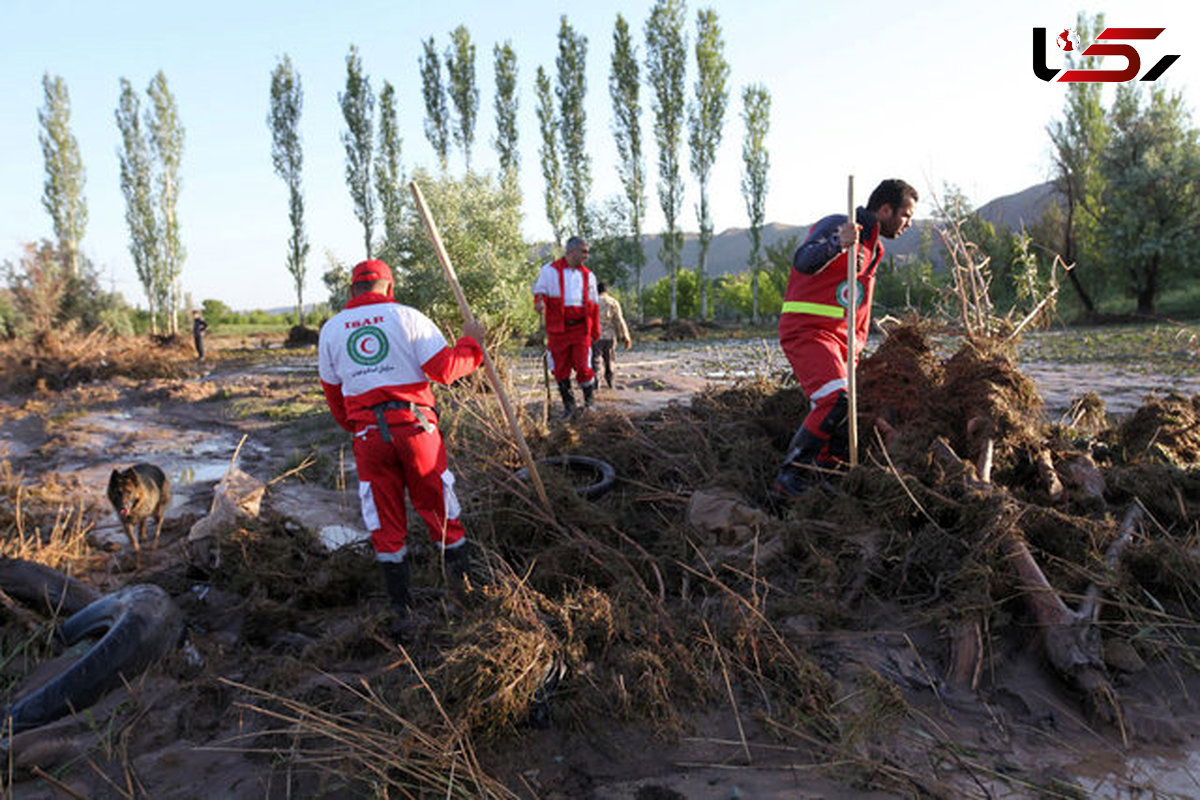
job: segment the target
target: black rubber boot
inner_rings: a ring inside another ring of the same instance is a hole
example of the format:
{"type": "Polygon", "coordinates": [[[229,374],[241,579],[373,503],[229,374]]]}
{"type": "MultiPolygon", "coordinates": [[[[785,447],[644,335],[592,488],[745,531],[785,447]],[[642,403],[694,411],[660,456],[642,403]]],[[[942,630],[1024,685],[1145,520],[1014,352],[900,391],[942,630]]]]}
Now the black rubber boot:
{"type": "Polygon", "coordinates": [[[829,466],[836,466],[838,462],[847,462],[849,458],[849,450],[848,399],[847,395],[842,394],[820,426],[821,431],[829,435],[827,455],[834,463],[829,466]]]}
{"type": "Polygon", "coordinates": [[[593,408],[594,404],[596,385],[595,378],[591,383],[581,386],[584,399],[584,407],[589,410],[593,408]]]}
{"type": "Polygon", "coordinates": [[[410,582],[410,565],[406,560],[399,562],[380,562],[385,585],[394,613],[401,618],[406,617],[412,604],[409,588],[410,582]]]}
{"type": "Polygon", "coordinates": [[[464,540],[462,544],[444,551],[444,559],[447,587],[453,593],[459,593],[464,592],[469,579],[470,565],[470,556],[468,545],[464,540]]]}
{"type": "Polygon", "coordinates": [[[821,477],[810,467],[815,466],[817,458],[827,440],[811,432],[802,425],[797,431],[789,445],[789,451],[781,468],[775,479],[773,488],[779,494],[790,497],[802,494],[821,477]]]}
{"type": "Polygon", "coordinates": [[[400,562],[380,562],[386,588],[391,604],[394,620],[387,630],[387,634],[394,640],[400,642],[410,642],[417,638],[428,626],[428,620],[420,614],[412,610],[412,601],[409,589],[410,583],[410,567],[407,560],[400,562]]]}
{"type": "Polygon", "coordinates": [[[558,385],[564,408],[562,415],[562,419],[568,419],[575,413],[576,407],[575,399],[572,391],[570,378],[566,380],[558,381],[558,385]]]}

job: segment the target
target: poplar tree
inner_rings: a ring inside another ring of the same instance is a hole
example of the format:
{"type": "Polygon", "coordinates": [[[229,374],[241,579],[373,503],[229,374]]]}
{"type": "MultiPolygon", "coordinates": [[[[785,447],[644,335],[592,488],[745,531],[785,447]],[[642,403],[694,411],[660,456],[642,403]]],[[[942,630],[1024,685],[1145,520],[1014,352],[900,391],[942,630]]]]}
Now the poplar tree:
{"type": "Polygon", "coordinates": [[[161,269],[157,289],[166,303],[171,335],[178,332],[178,315],[181,298],[180,278],[186,253],[180,234],[178,218],[178,200],[182,183],[179,176],[184,142],[184,130],[179,120],[176,102],[169,89],[165,74],[160,70],[152,80],[147,90],[152,106],[146,113],[148,140],[154,158],[160,238],[161,269]]]}
{"type": "Polygon", "coordinates": [[[694,100],[689,109],[689,142],[691,170],[698,183],[700,196],[696,209],[699,225],[699,256],[697,271],[702,319],[708,318],[708,281],[706,271],[708,252],[713,233],[713,223],[710,212],[708,191],[711,172],[722,137],[725,111],[728,97],[726,83],[730,69],[723,55],[724,45],[716,12],[710,8],[698,11],[695,50],[697,70],[694,100]]]}
{"type": "Polygon", "coordinates": [[[750,222],[749,234],[751,241],[749,264],[752,278],[752,320],[757,323],[759,316],[759,274],[760,268],[761,232],[765,216],[765,201],[768,183],[769,157],[765,142],[769,130],[770,96],[766,87],[760,83],[744,87],[742,94],[743,106],[742,117],[745,127],[742,149],[744,169],[741,181],[741,188],[750,222]]]}
{"type": "Polygon", "coordinates": [[[51,217],[60,255],[67,275],[73,278],[79,277],[80,244],[86,227],[88,214],[83,191],[86,178],[77,142],[70,128],[70,100],[68,90],[63,78],[45,73],[43,79],[45,105],[38,111],[39,137],[44,159],[45,180],[43,188],[42,205],[51,217]]]}
{"type": "Polygon", "coordinates": [[[346,156],[346,179],[354,205],[356,216],[364,228],[365,258],[371,258],[373,254],[373,235],[375,220],[375,199],[372,186],[373,122],[375,99],[369,84],[369,78],[363,74],[362,62],[356,46],[351,45],[346,61],[347,69],[346,89],[338,95],[347,129],[341,134],[346,156]]]}
{"type": "Polygon", "coordinates": [[[448,92],[455,109],[456,115],[453,137],[463,153],[466,169],[470,172],[471,152],[474,139],[476,120],[478,115],[479,95],[475,75],[475,57],[476,49],[465,26],[460,25],[451,32],[451,45],[448,49],[445,58],[448,80],[448,92]]]}
{"type": "Polygon", "coordinates": [[[441,63],[437,53],[434,38],[430,37],[427,41],[423,42],[423,54],[419,60],[425,109],[424,132],[436,155],[443,175],[447,172],[449,143],[448,108],[446,93],[441,76],[441,63]]]}
{"type": "Polygon", "coordinates": [[[303,103],[303,92],[300,77],[295,71],[289,56],[285,54],[272,73],[270,92],[270,112],[266,121],[272,133],[271,157],[274,170],[288,188],[288,213],[291,230],[287,244],[286,266],[293,279],[297,302],[296,312],[299,325],[304,323],[303,290],[309,246],[304,224],[304,199],[302,189],[302,175],[303,157],[299,127],[303,103]]]}
{"type": "Polygon", "coordinates": [[[535,81],[537,104],[536,110],[542,142],[539,150],[540,163],[544,180],[544,202],[547,221],[550,223],[556,247],[561,246],[563,239],[563,220],[564,212],[562,196],[563,182],[557,137],[558,125],[556,112],[549,79],[544,69],[539,65],[535,81]]]}
{"type": "Polygon", "coordinates": [[[494,142],[497,152],[503,182],[506,186],[517,187],[519,162],[517,116],[519,108],[517,93],[518,74],[515,51],[507,40],[503,45],[497,44],[493,49],[496,90],[494,105],[497,134],[494,142]]]}
{"type": "Polygon", "coordinates": [[[380,114],[378,136],[378,148],[375,167],[376,192],[378,196],[384,229],[385,241],[389,244],[396,241],[401,229],[405,195],[403,190],[404,178],[401,160],[401,141],[399,130],[394,86],[386,80],[379,96],[380,114]]]}
{"type": "MultiPolygon", "coordinates": [[[[1054,186],[1063,201],[1065,215],[1061,254],[1065,262],[1076,266],[1067,272],[1067,276],[1087,314],[1095,314],[1096,306],[1093,297],[1084,285],[1081,273],[1090,275],[1091,282],[1098,286],[1103,278],[1098,267],[1097,235],[1102,211],[1103,180],[1100,168],[1101,157],[1106,145],[1108,133],[1102,101],[1103,84],[1095,82],[1074,82],[1066,85],[1063,116],[1046,127],[1053,146],[1054,186]]],[[[1081,38],[1088,41],[1104,29],[1104,16],[1099,14],[1090,20],[1082,11],[1077,18],[1076,27],[1081,38]]],[[[1073,51],[1067,54],[1068,68],[1094,69],[1100,58],[1096,56],[1075,56],[1073,51]]]]}
{"type": "Polygon", "coordinates": [[[677,273],[682,245],[682,235],[677,226],[684,190],[680,172],[680,147],[685,109],[686,40],[684,30],[685,6],[682,0],[657,0],[646,25],[647,55],[647,78],[653,90],[652,110],[655,116],[654,132],[658,149],[658,194],[666,225],[660,257],[669,277],[670,287],[670,319],[677,319],[677,273]]]}
{"type": "Polygon", "coordinates": [[[153,195],[152,158],[142,125],[142,117],[139,99],[128,80],[120,78],[121,93],[115,115],[123,144],[119,152],[120,184],[125,201],[125,218],[130,238],[129,250],[139,279],[147,298],[152,334],[158,334],[159,297],[156,289],[160,267],[158,222],[156,218],[153,195]]]}
{"type": "Polygon", "coordinates": [[[645,167],[642,149],[640,90],[640,77],[636,49],[632,40],[628,24],[619,13],[614,28],[609,86],[613,110],[613,132],[619,158],[618,171],[628,203],[635,277],[635,294],[638,318],[642,318],[642,276],[645,258],[642,243],[642,224],[645,214],[645,167]]]}
{"type": "Polygon", "coordinates": [[[587,204],[591,188],[590,158],[586,151],[586,111],[585,107],[587,38],[576,32],[568,23],[566,15],[561,15],[558,38],[557,75],[556,95],[559,102],[559,123],[563,170],[574,232],[585,237],[590,235],[587,204]]]}

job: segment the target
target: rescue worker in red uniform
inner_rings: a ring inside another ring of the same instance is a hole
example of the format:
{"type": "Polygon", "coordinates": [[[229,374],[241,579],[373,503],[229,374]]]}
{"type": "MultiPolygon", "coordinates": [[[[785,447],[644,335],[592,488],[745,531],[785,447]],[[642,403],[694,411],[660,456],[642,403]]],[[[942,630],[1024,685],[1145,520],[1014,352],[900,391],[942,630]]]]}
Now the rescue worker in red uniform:
{"type": "Polygon", "coordinates": [[[371,539],[394,611],[402,621],[408,619],[410,571],[406,545],[405,492],[444,557],[445,572],[454,587],[461,583],[470,566],[457,500],[429,381],[448,384],[473,371],[482,361],[483,326],[474,320],[463,323],[463,336],[451,348],[436,325],[420,311],[397,303],[392,297],[392,274],[386,262],[368,259],[353,269],[350,299],[344,309],[322,325],[319,338],[318,369],[327,404],[337,423],[353,434],[353,450],[358,476],[362,517],[371,539]]]}
{"type": "Polygon", "coordinates": [[[570,381],[572,370],[583,393],[585,407],[592,408],[597,383],[592,364],[592,344],[600,337],[599,298],[596,279],[585,264],[589,251],[588,243],[582,237],[574,236],[567,240],[565,256],[542,266],[532,288],[536,310],[543,315],[550,361],[550,368],[557,383],[564,406],[563,419],[572,416],[576,407],[570,381]]]}
{"type": "MultiPolygon", "coordinates": [[[[830,215],[815,224],[804,242],[796,251],[779,322],[780,342],[794,373],[809,400],[810,410],[791,441],[785,461],[775,480],[775,491],[786,496],[798,495],[808,488],[814,477],[813,466],[826,469],[839,467],[849,457],[847,380],[848,348],[847,311],[850,295],[847,276],[848,250],[855,240],[855,228],[846,215],[830,215]]],[[[859,230],[855,362],[867,340],[876,269],[884,253],[883,239],[896,238],[910,226],[919,196],[914,188],[898,178],[882,181],[871,194],[865,207],[856,208],[856,225],[859,230]]]]}

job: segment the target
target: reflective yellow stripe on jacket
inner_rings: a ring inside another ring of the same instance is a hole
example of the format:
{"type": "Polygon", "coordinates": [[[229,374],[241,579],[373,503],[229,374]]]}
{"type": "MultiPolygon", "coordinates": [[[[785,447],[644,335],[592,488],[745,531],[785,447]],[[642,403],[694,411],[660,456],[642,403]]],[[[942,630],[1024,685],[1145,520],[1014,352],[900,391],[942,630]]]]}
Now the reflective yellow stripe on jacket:
{"type": "Polygon", "coordinates": [[[787,301],[782,304],[782,313],[804,313],[833,318],[844,318],[846,309],[838,305],[831,305],[800,301],[787,301]]]}

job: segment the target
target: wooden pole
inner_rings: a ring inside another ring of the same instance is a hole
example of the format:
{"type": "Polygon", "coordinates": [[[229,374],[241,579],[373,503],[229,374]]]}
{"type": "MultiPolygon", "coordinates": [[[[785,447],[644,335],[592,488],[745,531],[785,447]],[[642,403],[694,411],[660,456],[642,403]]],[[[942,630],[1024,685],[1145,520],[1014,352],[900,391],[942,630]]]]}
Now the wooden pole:
{"type": "MultiPolygon", "coordinates": [[[[519,426],[515,413],[484,343],[480,342],[486,374],[494,390],[513,435],[539,498],[548,512],[553,512],[534,460],[519,426]]],[[[475,320],[473,316],[445,247],[418,184],[414,181],[409,184],[418,211],[424,223],[428,236],[454,294],[464,321],[475,320]]]]}
{"type": "Polygon", "coordinates": [[[855,228],[854,241],[848,252],[847,267],[848,306],[847,311],[847,382],[849,458],[851,468],[858,466],[858,436],[857,413],[856,368],[857,333],[856,325],[858,297],[857,292],[857,260],[859,239],[858,234],[854,200],[854,176],[850,175],[848,181],[848,219],[855,228]]]}

